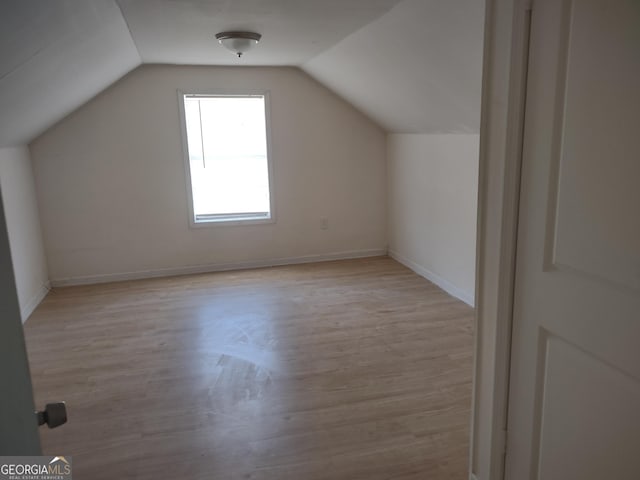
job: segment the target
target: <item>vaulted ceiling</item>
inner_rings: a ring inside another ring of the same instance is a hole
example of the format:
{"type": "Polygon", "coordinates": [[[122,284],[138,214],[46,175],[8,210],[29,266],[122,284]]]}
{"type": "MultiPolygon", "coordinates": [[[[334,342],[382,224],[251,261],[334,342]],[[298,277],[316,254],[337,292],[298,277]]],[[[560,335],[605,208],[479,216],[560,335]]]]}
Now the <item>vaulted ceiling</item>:
{"type": "Polygon", "coordinates": [[[298,66],[356,106],[391,132],[454,133],[478,131],[483,17],[483,0],[19,0],[4,0],[0,5],[0,146],[25,144],[142,63],[158,63],[204,65],[279,65],[298,66]],[[214,33],[232,29],[247,29],[263,33],[261,44],[239,60],[215,43],[214,33]]]}
{"type": "Polygon", "coordinates": [[[482,0],[405,0],[381,17],[304,64],[303,69],[374,119],[388,131],[406,133],[471,133],[479,131],[484,7],[482,0]]]}

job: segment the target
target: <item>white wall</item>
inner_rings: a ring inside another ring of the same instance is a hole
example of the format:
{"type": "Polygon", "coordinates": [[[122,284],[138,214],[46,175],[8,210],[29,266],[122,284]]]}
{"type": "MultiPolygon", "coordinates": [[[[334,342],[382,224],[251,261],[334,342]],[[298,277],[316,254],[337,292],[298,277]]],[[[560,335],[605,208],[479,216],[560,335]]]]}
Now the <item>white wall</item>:
{"type": "Polygon", "coordinates": [[[479,136],[475,134],[449,135],[392,134],[388,136],[389,249],[392,256],[453,295],[472,305],[474,301],[475,263],[479,136]]]}
{"type": "Polygon", "coordinates": [[[22,319],[23,323],[48,292],[48,275],[41,231],[31,162],[28,149],[24,146],[15,148],[0,148],[0,186],[5,212],[13,266],[22,319]]]}
{"type": "Polygon", "coordinates": [[[363,115],[296,68],[254,68],[142,66],[46,132],[31,144],[50,277],[53,284],[69,284],[249,265],[379,254],[386,252],[386,190],[385,133],[363,115]],[[275,179],[274,189],[277,222],[268,225],[222,226],[189,228],[186,185],[176,90],[238,89],[270,90],[272,145],[275,179]],[[320,217],[329,217],[329,230],[320,230],[320,217]]]}

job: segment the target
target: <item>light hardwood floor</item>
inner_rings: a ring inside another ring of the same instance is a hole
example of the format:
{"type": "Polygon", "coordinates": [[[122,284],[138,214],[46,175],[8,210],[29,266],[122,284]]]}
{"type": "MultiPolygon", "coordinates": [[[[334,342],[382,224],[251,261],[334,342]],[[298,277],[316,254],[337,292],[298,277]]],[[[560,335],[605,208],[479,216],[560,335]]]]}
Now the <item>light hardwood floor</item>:
{"type": "Polygon", "coordinates": [[[37,406],[56,400],[67,401],[70,423],[55,430],[42,429],[43,448],[46,454],[72,455],[75,479],[140,479],[379,480],[383,479],[466,480],[472,367],[472,309],[387,257],[177,277],[53,290],[25,325],[37,406]]]}

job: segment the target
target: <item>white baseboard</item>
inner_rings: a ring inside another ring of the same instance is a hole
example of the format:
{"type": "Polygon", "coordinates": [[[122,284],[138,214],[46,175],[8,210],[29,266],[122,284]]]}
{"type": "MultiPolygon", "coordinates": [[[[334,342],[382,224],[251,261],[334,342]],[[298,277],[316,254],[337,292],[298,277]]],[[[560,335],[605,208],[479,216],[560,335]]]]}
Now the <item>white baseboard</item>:
{"type": "Polygon", "coordinates": [[[362,250],[311,255],[260,260],[177,267],[120,273],[51,279],[51,286],[57,287],[94,284],[150,278],[224,271],[267,267],[328,261],[382,256],[387,254],[386,249],[370,249],[362,250]]]}
{"type": "Polygon", "coordinates": [[[406,266],[418,274],[436,285],[446,292],[473,307],[474,305],[474,294],[466,291],[456,286],[447,280],[406,257],[390,249],[389,248],[388,255],[400,263],[406,266]]]}
{"type": "Polygon", "coordinates": [[[29,300],[21,304],[20,307],[22,321],[23,325],[33,312],[46,296],[50,289],[50,283],[46,281],[39,289],[29,300]]]}

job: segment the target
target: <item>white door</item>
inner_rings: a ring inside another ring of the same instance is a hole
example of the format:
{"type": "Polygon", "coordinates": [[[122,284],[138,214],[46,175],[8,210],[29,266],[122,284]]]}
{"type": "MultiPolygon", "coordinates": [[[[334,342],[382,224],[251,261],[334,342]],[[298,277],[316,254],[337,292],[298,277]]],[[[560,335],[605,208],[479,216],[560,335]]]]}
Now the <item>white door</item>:
{"type": "Polygon", "coordinates": [[[640,0],[533,0],[523,154],[522,181],[518,241],[506,461],[507,480],[640,480],[640,0]]]}
{"type": "Polygon", "coordinates": [[[3,205],[0,191],[0,456],[11,455],[40,455],[40,445],[37,421],[35,414],[30,375],[24,340],[19,304],[16,290],[3,205]]]}

